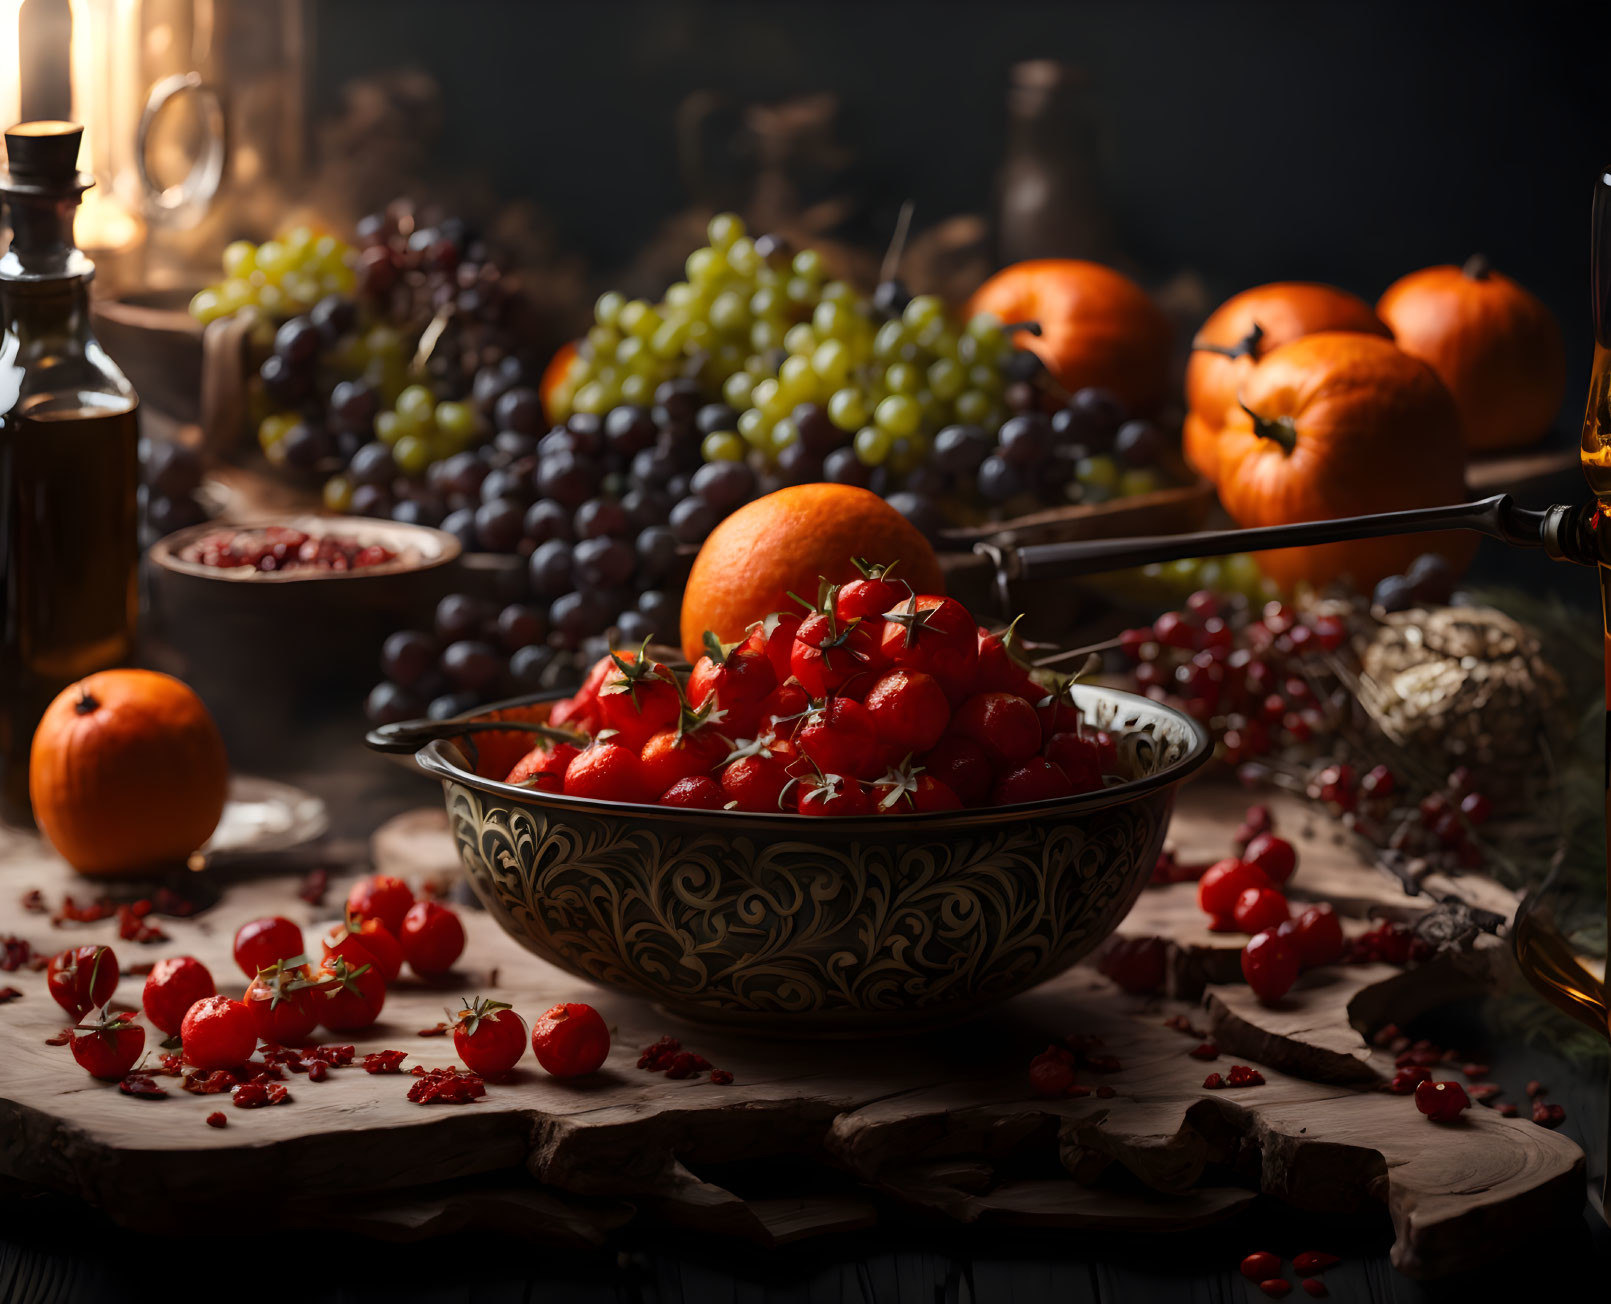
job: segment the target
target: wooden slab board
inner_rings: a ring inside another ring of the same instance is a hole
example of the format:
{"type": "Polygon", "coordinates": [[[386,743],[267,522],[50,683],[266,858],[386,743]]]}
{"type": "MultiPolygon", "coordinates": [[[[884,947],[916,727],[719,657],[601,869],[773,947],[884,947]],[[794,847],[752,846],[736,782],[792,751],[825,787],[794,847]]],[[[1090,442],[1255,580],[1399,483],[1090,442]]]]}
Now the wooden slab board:
{"type": "MultiPolygon", "coordinates": [[[[875,1224],[886,1200],[960,1222],[1075,1228],[1173,1229],[1227,1217],[1263,1191],[1313,1211],[1383,1206],[1397,1231],[1393,1260],[1409,1274],[1439,1275],[1499,1254],[1578,1206],[1582,1191],[1582,1153],[1561,1135],[1478,1108],[1454,1126],[1435,1130],[1406,1099],[1373,1089],[1385,1064],[1348,1022],[1381,989],[1435,980],[1442,960],[1408,973],[1374,965],[1312,975],[1277,1009],[1263,1008],[1240,986],[1208,986],[1199,1001],[1125,997],[1086,967],[1041,986],[971,1027],[933,1036],[844,1043],[769,1041],[678,1026],[644,1003],[592,988],[523,952],[479,911],[464,911],[469,945],[459,970],[436,986],[405,977],[390,992],[381,1024],[354,1040],[360,1051],[399,1048],[427,1067],[454,1063],[451,1040],[416,1036],[464,993],[496,994],[529,1018],[559,1000],[590,1000],[611,1023],[616,1046],[595,1078],[568,1084],[544,1075],[529,1057],[475,1105],[419,1106],[405,1100],[413,1078],[339,1069],[321,1084],[291,1075],[292,1103],[254,1111],[176,1090],[166,1100],[140,1101],[83,1075],[64,1048],[44,1044],[65,1022],[36,972],[0,975],[25,994],[0,1009],[0,1173],[85,1198],[131,1226],[167,1231],[267,1190],[312,1196],[302,1215],[397,1239],[494,1224],[555,1244],[597,1245],[633,1216],[775,1244],[875,1224]],[[1027,1061],[1056,1034],[1100,1035],[1122,1068],[1081,1080],[1114,1089],[1111,1096],[1037,1100],[1028,1089],[1027,1061]],[[646,1073],[634,1067],[639,1049],[668,1031],[736,1076],[731,1087],[646,1073]],[[1226,1068],[1236,1062],[1263,1064],[1266,1086],[1206,1091],[1204,1074],[1226,1068]],[[1185,1013],[1227,1052],[1208,1064],[1185,1054],[1197,1041],[1164,1026],[1169,1013],[1185,1013]],[[217,1108],[229,1119],[221,1131],[203,1122],[217,1108]]],[[[339,910],[341,879],[322,910],[295,897],[296,876],[217,871],[222,903],[192,920],[161,919],[168,943],[114,945],[125,966],[171,954],[196,954],[231,995],[245,985],[229,956],[234,927],[261,914],[285,914],[302,924],[310,943],[339,910]]],[[[0,835],[0,934],[17,933],[43,952],[116,935],[112,923],[55,927],[15,905],[26,890],[84,895],[86,886],[29,837],[0,835]]],[[[434,817],[420,813],[377,838],[377,856],[417,878],[447,867],[434,817]]],[[[1186,800],[1177,834],[1224,842],[1239,813],[1207,788],[1186,800]]],[[[125,976],[114,1002],[136,1007],[143,978],[125,976]]],[[[1363,898],[1379,875],[1356,865],[1351,889],[1363,898]]],[[[1162,893],[1146,893],[1140,911],[1163,910],[1162,893]]]]}

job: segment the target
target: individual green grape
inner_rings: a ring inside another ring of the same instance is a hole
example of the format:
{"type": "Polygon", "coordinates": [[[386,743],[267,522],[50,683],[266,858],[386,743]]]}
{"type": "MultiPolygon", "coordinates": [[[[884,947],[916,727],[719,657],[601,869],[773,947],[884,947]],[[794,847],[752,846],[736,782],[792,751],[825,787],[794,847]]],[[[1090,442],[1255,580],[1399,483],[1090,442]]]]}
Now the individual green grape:
{"type": "Polygon", "coordinates": [[[757,381],[752,387],[751,396],[751,402],[753,406],[764,411],[773,403],[779,393],[780,385],[776,378],[769,377],[757,381]]]}
{"type": "Polygon", "coordinates": [[[1264,586],[1263,574],[1254,557],[1247,553],[1235,553],[1224,557],[1221,562],[1225,584],[1232,591],[1255,597],[1260,595],[1264,586]]]}
{"type": "Polygon", "coordinates": [[[834,338],[825,340],[815,348],[811,356],[811,367],[819,379],[829,388],[835,390],[843,386],[849,375],[851,366],[851,352],[849,346],[841,339],[834,338]]]}
{"type": "Polygon", "coordinates": [[[893,437],[888,431],[877,426],[866,426],[857,432],[853,441],[853,450],[858,460],[870,467],[882,465],[889,455],[893,437]]]}
{"type": "Polygon", "coordinates": [[[726,252],[729,265],[734,272],[741,277],[750,278],[754,276],[759,266],[759,258],[754,249],[753,241],[746,236],[741,236],[733,242],[726,252]]]}
{"type": "Polygon", "coordinates": [[[730,333],[747,329],[750,324],[749,305],[744,295],[736,290],[725,290],[713,299],[708,312],[710,322],[717,330],[730,333]]]}
{"type": "Polygon", "coordinates": [[[854,310],[860,300],[856,290],[847,281],[834,279],[823,285],[819,298],[821,302],[837,304],[854,310]]]}
{"type": "Polygon", "coordinates": [[[942,300],[932,295],[920,295],[912,298],[907,304],[902,314],[902,319],[906,325],[914,334],[930,323],[945,320],[945,306],[942,300]]]}
{"type": "Polygon", "coordinates": [[[258,427],[258,437],[260,445],[265,451],[280,442],[292,427],[298,423],[298,416],[293,413],[271,413],[263,418],[258,427]]]}
{"type": "Polygon", "coordinates": [[[616,345],[613,352],[613,357],[617,366],[629,371],[634,369],[648,352],[645,342],[637,336],[629,335],[622,338],[616,345]]]}
{"type": "Polygon", "coordinates": [[[409,434],[402,437],[393,445],[393,458],[399,470],[406,476],[415,477],[422,475],[432,460],[430,443],[418,435],[409,434]]]}
{"type": "Polygon", "coordinates": [[[789,277],[784,287],[784,294],[787,301],[792,304],[801,305],[812,303],[815,298],[816,290],[815,283],[808,278],[801,276],[789,277]]]}
{"type": "Polygon", "coordinates": [[[792,269],[795,276],[808,279],[821,277],[824,269],[820,253],[816,249],[806,248],[797,252],[792,261],[792,269]]]}
{"type": "MultiPolygon", "coordinates": [[[[634,373],[623,377],[620,383],[620,390],[623,403],[646,406],[651,402],[657,385],[655,378],[641,373],[634,373]]],[[[570,410],[567,405],[567,415],[570,410]]]]}
{"type": "Polygon", "coordinates": [[[942,317],[923,325],[917,332],[915,338],[919,346],[935,356],[954,356],[956,349],[956,336],[951,330],[948,322],[942,317]]]}
{"type": "Polygon", "coordinates": [[[717,431],[706,436],[701,445],[702,456],[707,461],[742,461],[747,451],[746,440],[735,431],[717,431]]]}
{"type": "Polygon", "coordinates": [[[622,294],[612,290],[601,294],[595,303],[594,312],[595,320],[599,325],[617,327],[620,312],[626,301],[622,294]]]}
{"type": "Polygon", "coordinates": [[[910,336],[901,322],[892,320],[880,327],[875,337],[873,348],[873,356],[882,361],[892,361],[898,357],[901,349],[910,342],[910,336]]]}
{"type": "Polygon", "coordinates": [[[769,447],[771,424],[759,408],[751,408],[741,412],[736,423],[738,432],[745,440],[753,446],[764,448],[769,447]]]}
{"type": "Polygon", "coordinates": [[[277,281],[296,266],[298,260],[295,253],[279,240],[268,240],[258,246],[254,261],[254,271],[262,273],[267,281],[277,281]]]}
{"type": "Polygon", "coordinates": [[[814,350],[818,341],[818,336],[811,324],[802,322],[789,327],[785,332],[783,338],[783,346],[789,353],[799,355],[808,355],[814,350]]]}
{"type": "Polygon", "coordinates": [[[1120,475],[1117,484],[1117,495],[1126,497],[1155,492],[1159,489],[1161,482],[1157,472],[1149,468],[1127,469],[1120,475]]]}
{"type": "Polygon", "coordinates": [[[397,413],[417,426],[421,426],[434,419],[436,400],[430,389],[422,385],[410,385],[399,395],[395,405],[397,413]]]}
{"type": "Polygon", "coordinates": [[[681,355],[689,338],[691,323],[672,319],[667,319],[660,324],[648,341],[648,350],[655,357],[664,361],[668,361],[681,355]]]}
{"type": "Polygon", "coordinates": [[[815,393],[818,383],[809,357],[794,355],[785,359],[779,368],[778,379],[778,388],[795,402],[804,401],[815,393]]]}
{"type": "Polygon", "coordinates": [[[911,363],[897,362],[889,365],[884,371],[884,384],[891,393],[904,394],[915,394],[923,383],[923,373],[911,363]]]}
{"type": "Polygon", "coordinates": [[[669,286],[664,296],[663,304],[668,316],[692,311],[699,300],[700,295],[698,289],[687,281],[678,281],[669,286]]]}
{"type": "Polygon", "coordinates": [[[781,346],[783,333],[774,322],[767,320],[757,320],[751,328],[750,337],[751,346],[758,353],[764,353],[768,350],[781,346]]]}
{"type": "Polygon", "coordinates": [[[696,317],[683,323],[683,331],[686,348],[696,350],[710,347],[714,333],[708,321],[696,317]]]}
{"type": "Polygon", "coordinates": [[[951,357],[940,357],[927,367],[926,378],[929,387],[937,399],[947,403],[954,401],[964,390],[967,378],[963,367],[951,357]]]}
{"type": "Polygon", "coordinates": [[[589,381],[576,390],[571,406],[575,412],[587,414],[603,415],[613,404],[605,387],[596,381],[589,381]]]}
{"type": "Polygon", "coordinates": [[[820,338],[845,338],[855,330],[856,315],[853,309],[841,302],[824,300],[818,303],[813,312],[812,326],[820,338]]]}
{"type": "Polygon", "coordinates": [[[1119,479],[1119,470],[1113,458],[1104,454],[1098,454],[1080,460],[1076,465],[1076,478],[1079,483],[1090,489],[1097,489],[1111,493],[1117,486],[1119,479]]]}
{"type": "Polygon", "coordinates": [[[394,445],[411,430],[409,424],[395,409],[378,412],[375,418],[374,426],[377,439],[389,445],[394,445]]]}
{"type": "Polygon", "coordinates": [[[222,282],[216,287],[219,315],[228,316],[251,304],[255,297],[255,290],[249,281],[237,278],[231,278],[222,282]]]}
{"type": "Polygon", "coordinates": [[[741,411],[751,405],[753,388],[755,383],[754,379],[746,370],[736,370],[722,383],[722,399],[732,407],[741,411]]]}
{"type": "Polygon", "coordinates": [[[344,476],[338,474],[331,477],[325,483],[322,490],[323,503],[327,511],[341,515],[350,509],[353,488],[349,480],[344,476]]]}
{"type": "Polygon", "coordinates": [[[660,325],[660,316],[650,304],[640,299],[633,299],[622,305],[617,315],[615,326],[623,333],[648,339],[660,325]]]}
{"type": "Polygon", "coordinates": [[[745,224],[738,215],[730,212],[723,212],[715,215],[710,221],[707,227],[707,235],[711,246],[717,250],[728,250],[737,240],[745,235],[745,224]]]}
{"type": "Polygon", "coordinates": [[[595,357],[600,357],[612,354],[620,340],[618,333],[612,327],[594,326],[587,331],[585,338],[595,357]]]}
{"type": "Polygon", "coordinates": [[[775,454],[799,440],[798,428],[792,417],[784,417],[777,420],[772,427],[770,437],[770,447],[775,454]]]}
{"type": "Polygon", "coordinates": [[[694,250],[686,259],[685,268],[688,280],[696,284],[712,284],[720,280],[729,270],[725,256],[718,249],[703,247],[694,250]]]}
{"type": "Polygon", "coordinates": [[[829,398],[827,412],[830,419],[837,428],[847,433],[858,430],[870,420],[866,399],[859,389],[846,387],[838,390],[829,398]]]}
{"type": "Polygon", "coordinates": [[[874,412],[874,422],[876,426],[894,436],[910,435],[918,429],[921,419],[921,410],[914,398],[903,394],[892,394],[878,402],[874,412]]]}
{"type": "Polygon", "coordinates": [[[236,240],[225,247],[222,258],[222,267],[226,278],[245,278],[257,269],[256,264],[257,246],[246,240],[236,240]]]}
{"type": "Polygon", "coordinates": [[[217,291],[210,289],[203,289],[195,294],[190,301],[189,308],[190,315],[204,325],[223,316],[221,298],[217,291]]]}
{"type": "Polygon", "coordinates": [[[993,406],[991,395],[975,389],[968,389],[958,395],[954,404],[956,416],[963,423],[985,426],[993,406]]]}
{"type": "Polygon", "coordinates": [[[780,314],[784,306],[782,297],[774,288],[762,286],[751,295],[749,306],[752,317],[758,320],[771,320],[780,314]]]}
{"type": "Polygon", "coordinates": [[[451,442],[462,446],[472,441],[479,432],[480,424],[474,407],[467,403],[455,401],[443,401],[435,407],[435,423],[439,431],[451,442]]]}

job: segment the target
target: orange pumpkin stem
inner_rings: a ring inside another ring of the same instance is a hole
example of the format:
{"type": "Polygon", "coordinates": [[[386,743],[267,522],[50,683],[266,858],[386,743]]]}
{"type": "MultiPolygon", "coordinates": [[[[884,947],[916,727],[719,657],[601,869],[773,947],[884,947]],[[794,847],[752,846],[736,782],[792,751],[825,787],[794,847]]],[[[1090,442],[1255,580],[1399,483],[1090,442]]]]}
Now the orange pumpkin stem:
{"type": "Polygon", "coordinates": [[[1255,321],[1246,335],[1233,346],[1223,346],[1204,343],[1199,340],[1194,340],[1192,346],[1193,351],[1208,352],[1234,359],[1245,356],[1257,357],[1257,351],[1264,334],[1264,328],[1255,321]]]}
{"type": "Polygon", "coordinates": [[[1001,328],[1002,333],[1007,334],[1018,331],[1024,331],[1039,337],[1043,333],[1041,324],[1036,321],[1028,320],[1004,324],[1001,328]]]}
{"type": "Polygon", "coordinates": [[[100,704],[98,700],[91,695],[86,681],[79,684],[79,696],[74,704],[75,712],[80,715],[88,715],[99,709],[100,704]]]}
{"type": "Polygon", "coordinates": [[[1491,262],[1486,255],[1478,253],[1471,256],[1462,267],[1462,274],[1468,278],[1481,281],[1487,279],[1492,270],[1491,262]]]}
{"type": "Polygon", "coordinates": [[[1252,420],[1253,432],[1259,437],[1271,440],[1281,446],[1285,454],[1289,455],[1294,451],[1297,441],[1297,432],[1293,418],[1285,415],[1271,419],[1261,416],[1239,400],[1239,404],[1252,420]]]}

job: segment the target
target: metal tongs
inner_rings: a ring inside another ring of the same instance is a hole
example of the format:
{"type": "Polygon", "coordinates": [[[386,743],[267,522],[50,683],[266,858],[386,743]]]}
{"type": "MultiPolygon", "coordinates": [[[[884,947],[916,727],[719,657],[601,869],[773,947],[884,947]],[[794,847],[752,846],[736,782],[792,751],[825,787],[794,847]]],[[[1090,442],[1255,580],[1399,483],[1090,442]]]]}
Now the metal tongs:
{"type": "Polygon", "coordinates": [[[989,559],[994,567],[996,593],[1003,611],[1014,610],[1010,587],[1016,582],[1070,579],[1106,571],[1184,559],[1454,529],[1472,530],[1519,548],[1542,548],[1551,559],[1584,565],[1611,564],[1611,532],[1597,530],[1598,511],[1593,502],[1535,510],[1518,507],[1508,493],[1466,503],[1260,528],[1209,531],[1184,534],[1011,546],[980,542],[973,550],[989,559]]]}

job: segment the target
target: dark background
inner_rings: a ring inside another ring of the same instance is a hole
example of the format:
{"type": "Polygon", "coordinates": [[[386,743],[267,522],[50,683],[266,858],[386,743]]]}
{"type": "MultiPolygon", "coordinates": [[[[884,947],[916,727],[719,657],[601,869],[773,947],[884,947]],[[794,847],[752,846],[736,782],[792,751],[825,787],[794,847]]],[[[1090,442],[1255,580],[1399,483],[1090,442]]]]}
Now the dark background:
{"type": "Polygon", "coordinates": [[[989,213],[1003,153],[1007,70],[1022,58],[1054,58],[1085,70],[1100,136],[1101,186],[1122,254],[1150,285],[1190,269],[1203,277],[1209,307],[1237,289],[1278,278],[1328,280],[1372,300],[1401,273],[1482,251],[1550,304],[1567,332],[1570,381],[1557,436],[1565,440],[1579,418],[1591,343],[1587,253],[1590,186],[1597,167],[1611,162],[1611,6],[1216,3],[1032,3],[901,0],[862,4],[661,0],[657,3],[538,3],[533,0],[329,0],[313,5],[312,118],[335,112],[348,80],[403,66],[429,72],[442,86],[442,129],[432,157],[487,180],[501,197],[533,199],[552,220],[562,246],[581,252],[599,289],[688,199],[676,166],[674,113],[689,92],[712,89],[736,103],[774,102],[825,89],[840,97],[863,206],[846,235],[881,248],[902,198],[916,200],[918,228],[958,213],[989,213]]]}

